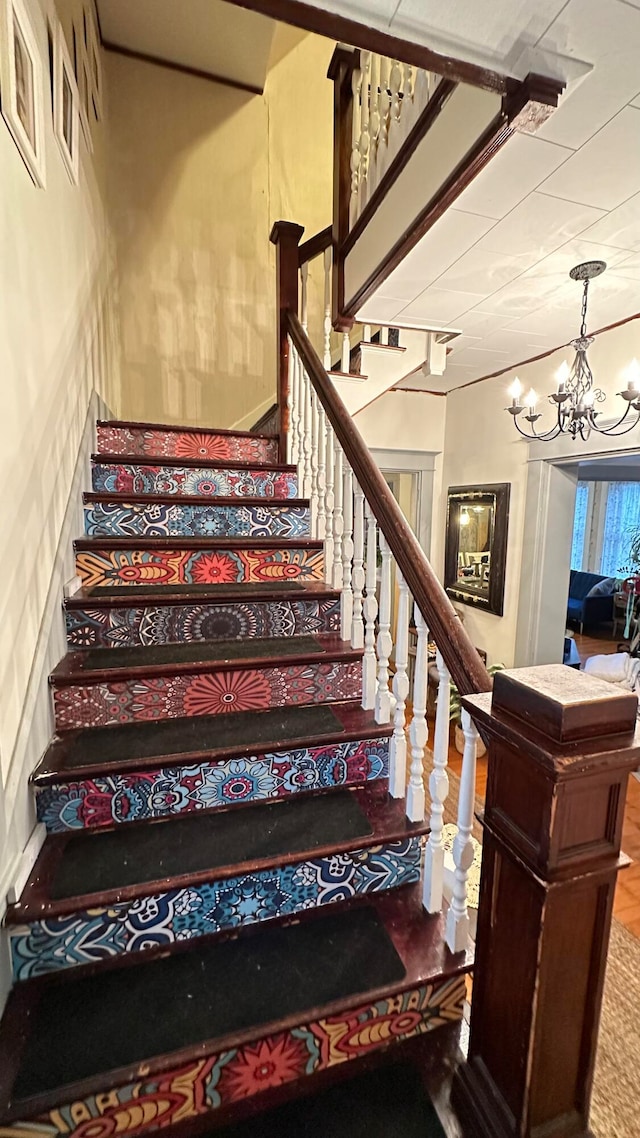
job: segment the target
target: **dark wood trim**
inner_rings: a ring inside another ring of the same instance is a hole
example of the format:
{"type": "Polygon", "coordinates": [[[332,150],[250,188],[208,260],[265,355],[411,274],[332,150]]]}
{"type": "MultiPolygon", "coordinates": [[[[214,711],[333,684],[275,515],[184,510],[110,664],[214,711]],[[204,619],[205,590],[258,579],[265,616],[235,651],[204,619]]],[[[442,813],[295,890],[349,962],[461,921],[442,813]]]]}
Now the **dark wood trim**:
{"type": "Polygon", "coordinates": [[[352,79],[354,70],[359,66],[360,52],[340,45],[334,51],[328,71],[328,77],[333,83],[333,185],[332,230],[333,252],[331,297],[332,307],[332,325],[337,331],[346,332],[350,331],[354,323],[353,319],[344,317],[344,263],[343,248],[349,233],[349,211],[350,207],[353,98],[352,79]]]}
{"type": "MultiPolygon", "coordinates": [[[[122,420],[117,419],[107,420],[98,419],[96,423],[97,427],[142,429],[146,431],[152,430],[171,432],[192,433],[217,436],[217,435],[237,437],[245,437],[252,438],[256,437],[256,432],[243,430],[236,430],[232,428],[221,428],[192,425],[180,425],[163,423],[122,420]]],[[[272,439],[277,438],[277,434],[264,434],[257,437],[272,439]]],[[[141,459],[149,459],[163,456],[140,455],[141,459]]]]}
{"type": "Polygon", "coordinates": [[[320,231],[299,246],[299,265],[301,266],[305,263],[314,259],[321,254],[332,244],[333,234],[333,229],[330,224],[325,229],[320,231]]]}
{"type": "Polygon", "coordinates": [[[538,113],[546,117],[557,103],[564,87],[563,83],[530,74],[504,98],[501,110],[418,215],[403,232],[392,247],[351,298],[345,301],[343,311],[345,316],[354,318],[357,312],[461,194],[516,131],[538,121],[538,113]]]}
{"type": "Polygon", "coordinates": [[[260,506],[264,508],[294,506],[309,507],[311,500],[302,498],[279,498],[260,496],[230,496],[212,495],[208,496],[165,493],[141,493],[122,491],[111,492],[107,491],[84,491],[82,497],[84,504],[99,503],[112,503],[119,504],[130,503],[171,505],[180,504],[195,506],[204,506],[209,509],[219,506],[231,507],[238,506],[260,506]]]}
{"type": "Polygon", "coordinates": [[[355,47],[371,51],[422,68],[458,82],[464,82],[477,87],[502,94],[507,91],[507,80],[505,76],[487,68],[440,54],[423,45],[411,40],[404,39],[366,24],[293,0],[228,0],[231,4],[258,12],[277,20],[355,47]]]}
{"type": "Polygon", "coordinates": [[[172,586],[158,586],[156,591],[135,595],[130,592],[124,597],[115,592],[100,597],[100,591],[87,592],[82,588],[62,602],[64,611],[91,609],[123,609],[171,606],[181,607],[193,604],[211,606],[251,602],[312,601],[339,600],[341,591],[322,581],[305,581],[301,586],[275,590],[266,582],[244,585],[240,582],[234,592],[226,592],[223,586],[213,584],[208,588],[192,592],[175,592],[172,586]]]}
{"type": "Polygon", "coordinates": [[[405,141],[346,238],[342,248],[343,257],[346,257],[397,180],[420,143],[433,125],[448,100],[458,85],[450,79],[442,79],[405,141]]]}
{"type": "Polygon", "coordinates": [[[363,490],[413,596],[421,611],[459,690],[464,693],[491,690],[492,683],[487,671],[446,594],[357,428],[332,384],[296,314],[290,311],[287,315],[287,328],[313,385],[358,481],[363,490]]]}
{"type": "MultiPolygon", "coordinates": [[[[72,545],[75,551],[144,549],[160,551],[169,550],[201,550],[214,551],[218,549],[236,549],[241,550],[266,549],[281,550],[283,546],[283,538],[265,537],[196,538],[164,537],[129,537],[115,538],[87,537],[75,539],[72,545]]],[[[302,538],[287,539],[287,547],[310,549],[323,551],[323,542],[314,539],[302,538]]],[[[125,597],[127,586],[122,586],[125,597]]]]}
{"type": "MultiPolygon", "coordinates": [[[[295,473],[297,469],[295,465],[284,463],[229,459],[225,460],[214,460],[206,458],[195,459],[179,456],[148,455],[93,452],[90,459],[93,464],[106,465],[131,465],[156,469],[162,467],[183,467],[191,469],[203,469],[215,471],[225,470],[258,471],[277,471],[295,473]]],[[[257,430],[251,435],[261,433],[257,430]]],[[[267,437],[276,437],[268,433],[267,437]]]]}
{"type": "Polygon", "coordinates": [[[448,487],[446,525],[444,586],[448,595],[456,601],[499,616],[503,616],[509,511],[510,483],[448,487]],[[466,588],[458,582],[459,522],[465,496],[470,503],[480,496],[494,501],[494,515],[491,528],[488,594],[484,596],[472,588],[466,588]]]}
{"type": "Polygon", "coordinates": [[[251,428],[252,433],[256,432],[260,432],[261,429],[265,429],[277,423],[278,406],[276,401],[258,418],[251,428]]]}
{"type": "Polygon", "coordinates": [[[286,313],[289,309],[298,312],[299,265],[299,243],[305,228],[292,222],[280,220],[274,224],[269,239],[276,247],[277,268],[276,289],[278,312],[277,320],[278,374],[277,394],[279,434],[279,455],[281,463],[287,461],[287,441],[290,428],[289,385],[289,343],[286,328],[286,313]]]}
{"type": "Polygon", "coordinates": [[[104,50],[138,62],[161,67],[199,79],[208,81],[253,95],[263,95],[264,88],[226,77],[204,70],[198,69],[170,60],[134,50],[102,39],[102,46],[104,50]]]}

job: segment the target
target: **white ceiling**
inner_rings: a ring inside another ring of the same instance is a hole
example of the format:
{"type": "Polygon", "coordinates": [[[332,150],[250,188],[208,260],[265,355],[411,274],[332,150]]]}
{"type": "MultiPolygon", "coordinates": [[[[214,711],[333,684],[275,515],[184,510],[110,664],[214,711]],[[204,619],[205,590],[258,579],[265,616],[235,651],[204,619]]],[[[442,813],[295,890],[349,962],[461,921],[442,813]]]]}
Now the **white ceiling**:
{"type": "Polygon", "coordinates": [[[447,390],[558,347],[578,333],[581,287],[568,278],[570,267],[586,259],[605,259],[610,269],[591,286],[589,325],[593,330],[640,312],[640,0],[466,0],[347,0],[323,0],[315,5],[348,14],[424,42],[436,49],[520,75],[527,68],[556,73],[560,67],[572,80],[557,110],[535,136],[516,135],[404,260],[361,311],[366,320],[420,327],[443,325],[460,329],[463,335],[452,341],[445,377],[409,377],[402,386],[447,390]],[[572,71],[575,61],[593,66],[572,71]]]}
{"type": "Polygon", "coordinates": [[[102,35],[105,42],[262,89],[266,78],[275,22],[262,15],[216,0],[97,0],[102,35]]]}

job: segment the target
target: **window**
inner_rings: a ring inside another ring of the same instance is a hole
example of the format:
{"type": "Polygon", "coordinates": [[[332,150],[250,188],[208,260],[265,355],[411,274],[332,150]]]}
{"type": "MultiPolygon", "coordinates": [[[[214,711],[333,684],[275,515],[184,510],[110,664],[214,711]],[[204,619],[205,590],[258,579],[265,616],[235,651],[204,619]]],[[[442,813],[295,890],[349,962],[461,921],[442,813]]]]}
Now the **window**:
{"type": "Polygon", "coordinates": [[[608,576],[624,576],[624,568],[628,563],[630,542],[633,532],[640,527],[640,482],[611,482],[608,486],[600,568],[602,574],[608,576]]]}
{"type": "Polygon", "coordinates": [[[589,486],[588,482],[578,482],[577,487],[571,555],[571,569],[579,571],[583,570],[584,558],[585,539],[587,535],[587,525],[589,486]]]}

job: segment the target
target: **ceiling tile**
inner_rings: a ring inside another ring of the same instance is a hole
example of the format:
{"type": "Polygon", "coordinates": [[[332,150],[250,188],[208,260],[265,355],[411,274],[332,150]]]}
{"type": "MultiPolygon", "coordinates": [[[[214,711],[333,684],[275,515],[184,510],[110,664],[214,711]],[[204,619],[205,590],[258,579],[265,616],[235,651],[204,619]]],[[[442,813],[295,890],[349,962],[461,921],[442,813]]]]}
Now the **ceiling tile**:
{"type": "Polygon", "coordinates": [[[387,279],[381,290],[381,295],[399,297],[411,301],[475,243],[478,239],[488,232],[494,223],[493,219],[449,209],[435,224],[387,279]]]}
{"type": "Polygon", "coordinates": [[[530,265],[535,263],[576,236],[603,216],[603,211],[587,206],[579,206],[535,191],[522,202],[506,217],[497,223],[478,243],[478,247],[500,253],[528,257],[530,265]]]}
{"type": "Polygon", "coordinates": [[[503,217],[574,153],[571,149],[555,145],[530,135],[516,133],[466,189],[458,200],[459,209],[498,219],[503,217]]]}
{"type": "Polygon", "coordinates": [[[428,33],[430,44],[440,50],[453,50],[454,44],[458,57],[472,52],[475,58],[482,52],[498,61],[506,60],[513,50],[520,54],[525,45],[535,43],[564,5],[565,0],[538,0],[534,5],[528,0],[493,0],[489,3],[480,3],[476,0],[458,0],[454,3],[443,4],[441,0],[401,0],[392,21],[394,32],[405,26],[428,33]]]}
{"type": "Polygon", "coordinates": [[[478,337],[483,337],[503,328],[509,326],[509,320],[501,315],[489,314],[482,311],[479,309],[472,309],[466,313],[460,323],[464,333],[478,337]]]}
{"type": "Polygon", "coordinates": [[[625,107],[605,126],[541,185],[541,191],[552,196],[606,210],[614,209],[636,191],[640,182],[640,108],[625,107]]]}
{"type": "Polygon", "coordinates": [[[377,295],[364,304],[357,314],[357,320],[374,323],[391,321],[399,312],[404,306],[405,302],[401,299],[384,297],[377,295]]]}
{"type": "Polygon", "coordinates": [[[640,193],[637,193],[583,232],[583,238],[593,241],[600,241],[607,245],[623,249],[640,249],[640,193]]]}
{"type": "Polygon", "coordinates": [[[482,350],[497,352],[507,354],[511,359],[520,360],[536,353],[544,351],[548,345],[548,337],[544,336],[537,337],[530,333],[526,333],[508,328],[492,334],[482,340],[482,350]]]}
{"type": "Polygon", "coordinates": [[[450,291],[430,287],[423,292],[410,304],[404,308],[400,316],[409,320],[420,321],[426,326],[431,322],[435,324],[447,324],[455,320],[477,302],[477,294],[450,291]]]}
{"type": "Polygon", "coordinates": [[[454,290],[475,292],[480,296],[485,296],[513,280],[525,270],[529,262],[518,258],[492,252],[474,247],[465,254],[443,274],[437,278],[436,287],[454,290]]]}

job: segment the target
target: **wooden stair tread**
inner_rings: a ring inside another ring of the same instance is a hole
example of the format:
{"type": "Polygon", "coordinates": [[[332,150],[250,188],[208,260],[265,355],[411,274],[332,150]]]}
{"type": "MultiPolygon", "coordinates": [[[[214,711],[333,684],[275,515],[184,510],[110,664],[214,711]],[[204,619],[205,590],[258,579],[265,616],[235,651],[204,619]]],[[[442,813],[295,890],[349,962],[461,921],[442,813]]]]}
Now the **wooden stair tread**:
{"type": "Polygon", "coordinates": [[[75,551],[144,549],[160,551],[167,550],[206,550],[215,551],[221,549],[267,549],[276,550],[292,548],[323,550],[323,542],[306,537],[253,537],[195,538],[169,537],[164,535],[156,537],[121,537],[117,538],[87,537],[76,539],[73,544],[75,551]]]}
{"type": "Polygon", "coordinates": [[[170,889],[175,889],[371,846],[377,846],[428,832],[427,823],[410,823],[406,818],[403,801],[393,801],[374,784],[353,790],[339,790],[270,802],[251,803],[240,811],[233,809],[201,812],[47,837],[18,903],[7,909],[6,924],[17,924],[105,906],[170,889]]]}
{"type": "Polygon", "coordinates": [[[204,758],[211,760],[352,740],[389,737],[393,731],[390,724],[376,724],[372,711],[365,711],[354,701],[306,706],[286,706],[270,710],[241,712],[226,716],[207,716],[68,731],[64,737],[53,740],[31,778],[35,786],[43,786],[64,778],[90,777],[97,774],[149,769],[170,765],[185,765],[204,758]]]}
{"type": "Polygon", "coordinates": [[[102,427],[111,429],[126,428],[132,428],[147,431],[158,431],[170,433],[185,433],[203,435],[221,435],[230,437],[278,439],[278,435],[274,433],[267,433],[220,428],[205,427],[190,425],[181,425],[121,420],[97,420],[96,424],[98,428],[102,427]]]}
{"type": "Polygon", "coordinates": [[[145,605],[183,605],[195,601],[200,605],[268,601],[339,600],[340,591],[321,581],[304,581],[276,581],[260,583],[244,582],[216,585],[206,584],[157,587],[153,585],[82,588],[64,601],[64,608],[68,610],[88,608],[130,607],[138,601],[145,605]]]}
{"type": "Polygon", "coordinates": [[[428,917],[422,908],[420,886],[411,886],[385,894],[369,895],[363,903],[337,911],[309,910],[305,920],[244,930],[240,936],[193,944],[187,950],[77,976],[73,974],[18,985],[11,993],[0,1032],[0,1123],[33,1115],[55,1105],[140,1078],[140,1065],[144,1063],[144,1076],[215,1053],[322,1016],[329,1016],[420,984],[459,976],[472,966],[468,954],[451,955],[444,945],[442,917],[428,917]]]}
{"type": "Polygon", "coordinates": [[[254,666],[266,667],[271,661],[280,665],[334,661],[352,661],[362,658],[362,651],[352,647],[333,632],[284,638],[189,642],[126,648],[95,648],[67,653],[51,674],[50,681],[55,687],[107,678],[114,682],[126,676],[157,675],[198,672],[203,666],[228,669],[247,668],[254,666]]]}
{"type": "Polygon", "coordinates": [[[310,504],[309,499],[300,497],[290,498],[280,498],[261,496],[181,495],[171,493],[149,494],[124,491],[115,492],[107,491],[84,491],[83,496],[83,504],[97,503],[166,505],[187,506],[199,506],[209,508],[230,508],[239,509],[245,506],[261,507],[280,510],[296,507],[308,509],[310,504]]]}
{"type": "Polygon", "coordinates": [[[258,460],[193,458],[168,455],[153,455],[130,453],[94,452],[91,456],[91,462],[98,465],[132,465],[152,468],[165,467],[183,467],[191,469],[232,470],[271,470],[294,474],[297,473],[297,466],[290,464],[258,460]]]}

